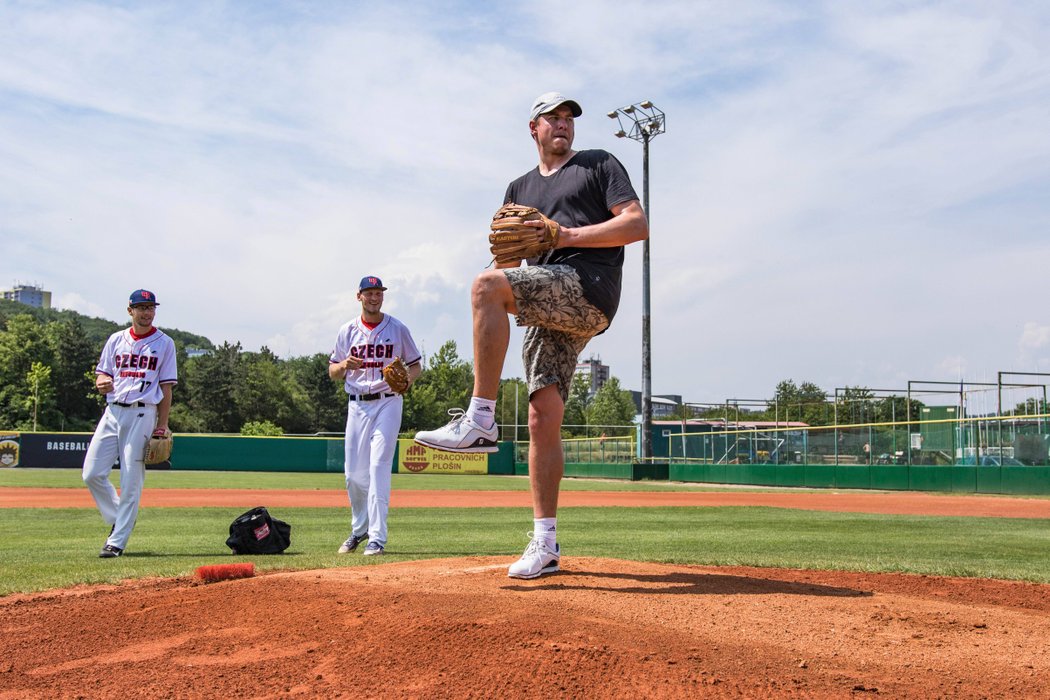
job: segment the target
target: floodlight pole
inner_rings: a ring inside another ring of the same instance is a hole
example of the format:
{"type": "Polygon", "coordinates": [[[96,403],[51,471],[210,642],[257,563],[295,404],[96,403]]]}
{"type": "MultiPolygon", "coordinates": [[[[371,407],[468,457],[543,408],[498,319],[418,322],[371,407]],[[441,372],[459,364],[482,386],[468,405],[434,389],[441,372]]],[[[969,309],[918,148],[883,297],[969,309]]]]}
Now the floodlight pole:
{"type": "MultiPolygon", "coordinates": [[[[642,460],[649,460],[652,456],[651,434],[652,422],[651,349],[650,259],[649,242],[648,236],[643,242],[642,275],[642,395],[643,421],[642,460]]],[[[650,209],[649,198],[649,147],[650,135],[646,129],[643,134],[643,208],[648,219],[650,209]]]]}
{"type": "MultiPolygon", "coordinates": [[[[643,206],[647,219],[651,222],[649,195],[649,141],[665,131],[665,114],[648,100],[611,111],[607,116],[618,121],[619,128],[615,135],[620,138],[627,137],[642,143],[643,149],[643,206]],[[624,128],[625,124],[621,117],[628,120],[629,131],[624,128]]],[[[642,281],[642,432],[640,448],[642,461],[652,459],[651,333],[650,258],[649,239],[643,240],[642,281]]]]}

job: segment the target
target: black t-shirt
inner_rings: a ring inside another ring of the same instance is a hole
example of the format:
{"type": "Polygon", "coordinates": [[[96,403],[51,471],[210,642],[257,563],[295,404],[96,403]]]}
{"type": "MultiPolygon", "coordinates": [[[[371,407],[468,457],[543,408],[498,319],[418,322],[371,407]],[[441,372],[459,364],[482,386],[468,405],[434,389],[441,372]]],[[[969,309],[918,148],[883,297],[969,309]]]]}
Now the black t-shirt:
{"type": "MultiPolygon", "coordinates": [[[[598,224],[613,218],[612,206],[638,199],[623,165],[610,153],[596,149],[577,152],[566,164],[550,176],[542,176],[537,167],[508,185],[504,201],[535,207],[555,221],[570,228],[598,224]]],[[[585,298],[604,313],[610,324],[615,314],[620,300],[624,246],[607,248],[563,248],[552,251],[542,263],[571,265],[580,276],[585,298]]]]}

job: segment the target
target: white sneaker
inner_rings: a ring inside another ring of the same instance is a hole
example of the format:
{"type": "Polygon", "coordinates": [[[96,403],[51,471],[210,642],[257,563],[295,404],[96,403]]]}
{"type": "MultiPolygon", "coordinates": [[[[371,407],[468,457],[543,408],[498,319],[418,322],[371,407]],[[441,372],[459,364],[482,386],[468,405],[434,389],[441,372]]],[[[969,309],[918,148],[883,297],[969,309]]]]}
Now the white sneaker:
{"type": "Polygon", "coordinates": [[[513,578],[528,579],[536,578],[544,574],[556,572],[559,570],[560,548],[557,543],[552,550],[542,538],[532,537],[533,533],[528,533],[532,538],[528,546],[520,559],[509,567],[508,576],[513,578]]]}
{"type": "Polygon", "coordinates": [[[465,453],[498,452],[498,429],[495,422],[490,429],[485,429],[467,417],[463,409],[450,409],[448,413],[454,417],[448,424],[435,430],[417,432],[414,438],[416,442],[425,446],[444,451],[465,453]]]}

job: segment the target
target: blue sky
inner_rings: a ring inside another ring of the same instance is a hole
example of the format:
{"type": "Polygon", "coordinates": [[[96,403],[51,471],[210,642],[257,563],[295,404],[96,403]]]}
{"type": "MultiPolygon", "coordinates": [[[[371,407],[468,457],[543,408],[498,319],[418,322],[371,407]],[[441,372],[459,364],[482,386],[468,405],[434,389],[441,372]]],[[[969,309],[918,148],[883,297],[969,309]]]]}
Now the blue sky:
{"type": "MultiPolygon", "coordinates": [[[[835,386],[905,387],[908,380],[995,381],[996,371],[1050,372],[1050,316],[1046,304],[1050,237],[1050,11],[1042,2],[582,2],[567,3],[277,2],[186,3],[0,2],[0,283],[37,282],[53,292],[55,305],[122,321],[126,295],[137,286],[153,289],[162,301],[157,322],[288,356],[328,351],[339,325],[360,311],[353,292],[363,274],[379,274],[389,286],[386,309],[406,322],[427,352],[451,338],[470,357],[469,284],[488,261],[484,235],[507,183],[537,163],[527,128],[528,107],[538,93],[558,89],[582,103],[576,147],[608,149],[624,162],[641,192],[641,146],[615,136],[606,111],[648,98],[667,113],[668,130],[651,144],[653,390],[697,401],[768,397],[781,379],[835,386]]],[[[628,249],[622,307],[611,329],[584,352],[600,356],[628,388],[640,389],[641,247],[628,249]]],[[[521,375],[516,329],[504,376],[521,375]]]]}

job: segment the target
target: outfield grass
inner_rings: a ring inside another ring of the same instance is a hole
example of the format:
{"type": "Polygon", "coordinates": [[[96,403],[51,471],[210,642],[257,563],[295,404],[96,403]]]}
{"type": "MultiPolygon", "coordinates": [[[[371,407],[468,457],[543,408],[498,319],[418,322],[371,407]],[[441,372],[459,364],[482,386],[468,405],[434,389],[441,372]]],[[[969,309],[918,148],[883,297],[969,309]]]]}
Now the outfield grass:
{"type": "MultiPolygon", "coordinates": [[[[944,518],[837,513],[754,507],[602,508],[561,508],[559,541],[566,556],[590,556],[684,564],[729,565],[914,573],[1014,579],[1050,583],[1050,522],[1042,519],[944,518]]],[[[253,561],[259,569],[303,569],[371,565],[400,560],[475,555],[504,555],[509,563],[523,549],[532,518],[528,508],[404,508],[391,510],[388,555],[379,559],[334,553],[350,529],[348,508],[278,508],[273,515],[292,524],[292,547],[282,556],[232,557],[224,544],[230,522],[241,511],[227,508],[150,508],[142,510],[126,556],[106,561],[96,557],[108,531],[94,509],[0,509],[0,595],[150,576],[188,576],[199,565],[236,561],[253,561]]]]}
{"type": "MultiPolygon", "coordinates": [[[[592,508],[563,506],[559,513],[559,539],[566,556],[595,556],[670,563],[896,572],[1014,579],[1050,583],[1050,519],[932,517],[841,513],[755,507],[592,508]]],[[[219,508],[144,508],[125,556],[111,561],[96,557],[108,531],[95,509],[0,509],[0,595],[150,576],[184,576],[203,564],[252,560],[259,569],[311,569],[340,566],[366,566],[399,560],[493,554],[511,561],[523,549],[531,522],[531,509],[523,508],[402,508],[391,510],[388,555],[378,560],[334,553],[349,531],[349,508],[278,508],[273,515],[292,524],[292,547],[281,556],[232,557],[224,544],[229,524],[241,509],[219,508]]],[[[149,471],[146,488],[236,488],[326,490],[344,488],[342,474],[327,473],[179,472],[149,471]]],[[[527,490],[526,477],[394,475],[394,489],[527,490]]],[[[84,487],[77,469],[0,469],[0,486],[84,487]]],[[[566,479],[565,490],[725,490],[703,486],[566,479]]]]}
{"type": "MultiPolygon", "coordinates": [[[[241,472],[147,470],[146,488],[264,489],[295,490],[340,490],[345,488],[344,475],[339,473],[241,472]]],[[[527,491],[529,487],[528,477],[518,476],[422,474],[393,474],[392,488],[418,490],[527,491]]],[[[79,469],[0,469],[0,486],[35,487],[84,487],[79,469]]],[[[637,482],[590,479],[566,479],[561,489],[575,491],[720,491],[726,488],[690,484],[644,481],[637,482]]],[[[114,470],[110,477],[114,484],[118,484],[119,470],[114,470]]],[[[745,490],[768,491],[759,486],[745,490]]]]}

